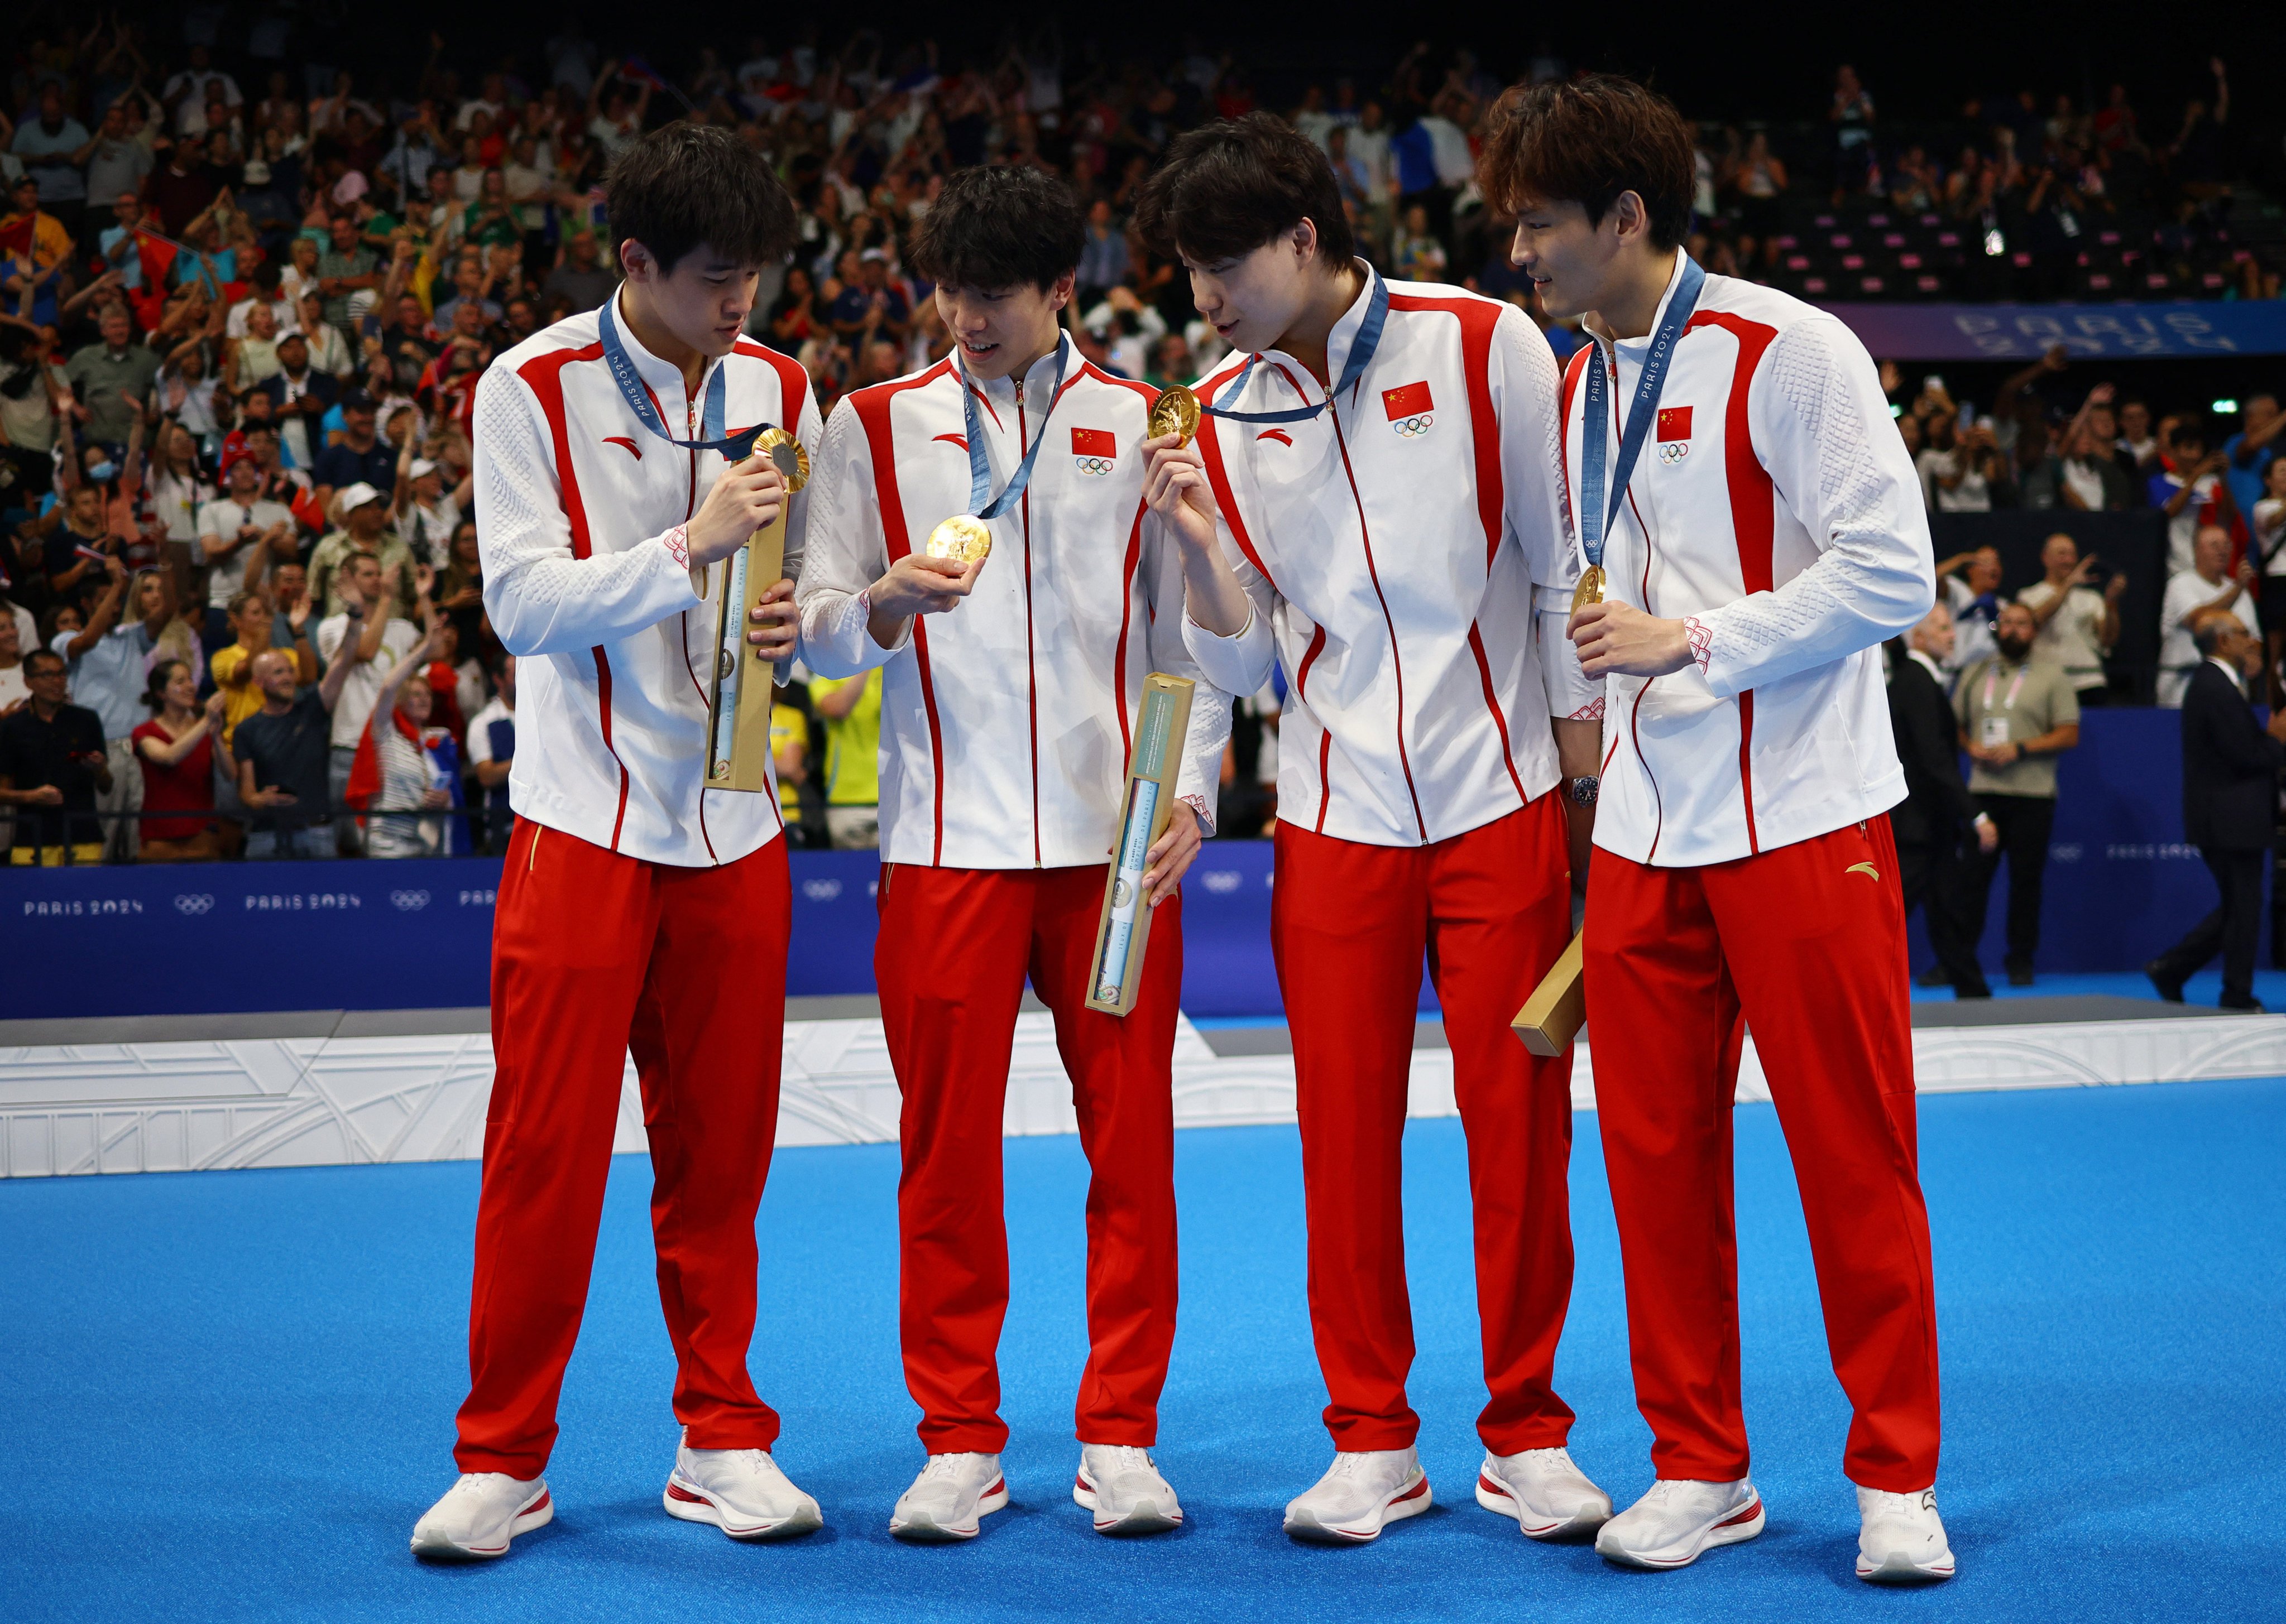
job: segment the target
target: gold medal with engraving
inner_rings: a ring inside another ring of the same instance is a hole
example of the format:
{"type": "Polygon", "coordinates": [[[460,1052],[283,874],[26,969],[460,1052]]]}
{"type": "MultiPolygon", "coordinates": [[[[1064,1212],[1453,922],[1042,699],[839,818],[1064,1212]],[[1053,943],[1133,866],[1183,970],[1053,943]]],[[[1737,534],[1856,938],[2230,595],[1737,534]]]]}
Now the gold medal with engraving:
{"type": "Polygon", "coordinates": [[[993,545],[990,528],[984,521],[969,514],[958,514],[942,521],[931,532],[925,549],[928,556],[965,563],[987,558],[993,545]]]}
{"type": "Polygon", "coordinates": [[[811,473],[808,451],[792,434],[782,428],[771,427],[754,437],[749,458],[769,460],[775,466],[784,479],[789,495],[800,491],[806,484],[811,473]]]}
{"type": "Polygon", "coordinates": [[[1601,602],[1604,597],[1604,573],[1599,565],[1591,565],[1582,573],[1575,589],[1571,609],[1575,613],[1588,605],[1601,602]]]}
{"type": "Polygon", "coordinates": [[[1149,437],[1155,439],[1172,434],[1178,435],[1178,444],[1187,444],[1195,433],[1202,415],[1200,402],[1194,392],[1186,386],[1174,384],[1161,391],[1151,405],[1148,419],[1149,437]]]}

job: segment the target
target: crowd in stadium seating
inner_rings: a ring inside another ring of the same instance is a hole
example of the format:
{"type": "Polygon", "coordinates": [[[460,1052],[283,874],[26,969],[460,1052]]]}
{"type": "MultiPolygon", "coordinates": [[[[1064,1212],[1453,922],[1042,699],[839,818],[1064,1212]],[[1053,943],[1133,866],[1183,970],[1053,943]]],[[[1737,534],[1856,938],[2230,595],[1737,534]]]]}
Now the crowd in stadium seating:
{"type": "MultiPolygon", "coordinates": [[[[950,169],[981,162],[1040,164],[1068,176],[1091,208],[1076,336],[1099,365],[1154,382],[1192,381],[1219,357],[1214,331],[1194,318],[1185,272],[1125,229],[1133,191],[1172,132],[1258,105],[1246,69],[1202,52],[1075,69],[1051,29],[974,64],[860,33],[838,50],[756,38],[736,65],[709,51],[669,76],[565,25],[540,51],[540,72],[454,61],[440,39],[416,80],[389,84],[288,60],[283,24],[224,43],[203,10],[180,41],[106,16],[79,33],[28,26],[0,106],[0,805],[17,862],[466,851],[498,844],[514,730],[514,666],[484,616],[467,434],[475,381],[493,356],[557,318],[602,302],[617,281],[601,208],[605,168],[640,129],[678,116],[729,123],[773,157],[802,207],[800,250],[766,276],[751,330],[806,367],[824,404],[945,353],[943,323],[903,262],[907,234],[950,169]]],[[[2224,64],[2179,122],[2142,121],[2121,86],[2096,110],[2030,92],[1968,106],[1949,124],[1892,128],[1847,67],[1821,129],[1705,129],[1696,252],[1713,270],[1766,279],[1807,296],[2279,296],[2278,248],[2248,231],[2224,64]]],[[[2060,354],[2013,378],[1982,411],[1887,376],[1933,509],[2164,507],[2188,571],[2208,525],[2231,537],[2226,566],[2265,575],[2282,526],[2275,400],[2250,399],[2235,422],[2066,380],[2060,354]]],[[[1328,152],[1367,253],[1392,277],[1459,281],[1534,310],[1472,177],[1472,132],[1504,81],[1473,55],[1417,47],[1384,72],[1306,86],[1285,113],[1328,152]]],[[[870,843],[879,674],[864,682],[796,684],[773,729],[796,829],[813,843],[870,843]]],[[[1276,698],[1242,700],[1222,832],[1257,834],[1273,802],[1276,698]]],[[[1581,341],[1533,311],[1559,355],[1581,341]]]]}

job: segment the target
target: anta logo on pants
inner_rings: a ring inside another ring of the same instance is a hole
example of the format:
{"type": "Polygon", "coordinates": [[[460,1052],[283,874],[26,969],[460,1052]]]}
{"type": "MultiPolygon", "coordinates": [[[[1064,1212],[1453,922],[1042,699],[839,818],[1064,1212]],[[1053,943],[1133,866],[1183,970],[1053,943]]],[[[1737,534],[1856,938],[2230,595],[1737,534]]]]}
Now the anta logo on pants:
{"type": "Polygon", "coordinates": [[[1426,435],[1433,426],[1433,404],[1430,386],[1425,380],[1383,391],[1382,399],[1393,432],[1400,438],[1413,438],[1426,435]]]}

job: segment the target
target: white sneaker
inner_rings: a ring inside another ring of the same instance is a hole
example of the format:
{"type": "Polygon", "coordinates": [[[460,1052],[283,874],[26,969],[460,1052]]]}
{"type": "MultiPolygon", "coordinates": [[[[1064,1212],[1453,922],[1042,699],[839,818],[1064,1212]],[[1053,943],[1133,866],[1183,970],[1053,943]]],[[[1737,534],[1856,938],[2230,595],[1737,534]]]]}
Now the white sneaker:
{"type": "Polygon", "coordinates": [[[448,1560],[489,1559],[506,1555],[513,1537],[546,1525],[553,1519],[552,1501],[544,1478],[521,1481],[501,1472],[464,1474],[416,1523],[410,1547],[415,1556],[448,1560]]]}
{"type": "Polygon", "coordinates": [[[1525,1536],[1542,1541],[1577,1539],[1591,1534],[1612,1518],[1612,1501],[1573,1463],[1565,1449],[1558,1446],[1497,1457],[1488,1453],[1480,1469],[1475,1496],[1483,1508],[1514,1518],[1525,1536]]]}
{"type": "Polygon", "coordinates": [[[1632,1507],[1604,1524],[1596,1539],[1596,1552],[1617,1565],[1649,1569],[1669,1569],[1687,1565],[1709,1549],[1752,1539],[1764,1530],[1764,1508],[1749,1479],[1732,1482],[1659,1479],[1632,1507]]]}
{"type": "Polygon", "coordinates": [[[1431,1487],[1414,1447],[1399,1450],[1336,1453],[1331,1467],[1311,1489],[1288,1504],[1284,1518],[1284,1531],[1294,1539],[1339,1544],[1361,1543],[1375,1539],[1387,1523],[1417,1515],[1433,1504],[1431,1487]]]}
{"type": "Polygon", "coordinates": [[[998,1454],[933,1454],[911,1487],[897,1501],[888,1526],[893,1536],[917,1542],[947,1542],[974,1539],[980,1531],[980,1518],[1009,1504],[998,1454]]]}
{"type": "Polygon", "coordinates": [[[1858,1487],[1856,1493],[1861,1516],[1860,1551],[1856,1569],[1858,1578],[1878,1583],[1916,1583],[1945,1581],[1955,1574],[1955,1562],[1938,1514],[1933,1486],[1916,1494],[1896,1494],[1858,1487]]]}
{"type": "Polygon", "coordinates": [[[785,1538],[813,1532],[824,1525],[817,1502],[790,1481],[768,1451],[761,1449],[698,1450],[685,1445],[680,1447],[662,1497],[665,1510],[679,1519],[714,1525],[735,1541],[785,1538]]]}
{"type": "Polygon", "coordinates": [[[1177,1527],[1184,1517],[1172,1488],[1159,1472],[1150,1454],[1142,1447],[1084,1444],[1073,1493],[1075,1502],[1094,1512],[1094,1526],[1100,1534],[1116,1535],[1152,1534],[1177,1527]]]}

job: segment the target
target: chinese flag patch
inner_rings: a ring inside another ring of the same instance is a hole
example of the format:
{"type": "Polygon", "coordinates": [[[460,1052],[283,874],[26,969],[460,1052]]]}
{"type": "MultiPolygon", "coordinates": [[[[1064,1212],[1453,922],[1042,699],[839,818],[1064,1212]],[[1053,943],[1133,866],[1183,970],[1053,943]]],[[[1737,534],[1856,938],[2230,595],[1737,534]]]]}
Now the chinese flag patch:
{"type": "Polygon", "coordinates": [[[1071,431],[1072,453],[1076,456],[1111,459],[1116,456],[1115,434],[1111,431],[1075,427],[1071,431]]]}
{"type": "Polygon", "coordinates": [[[1431,412],[1433,409],[1430,387],[1426,380],[1383,391],[1382,396],[1387,416],[1391,421],[1431,412]]]}
{"type": "Polygon", "coordinates": [[[1659,442],[1687,441],[1692,436],[1692,408],[1689,406],[1660,408],[1656,415],[1657,438],[1659,442]]]}

